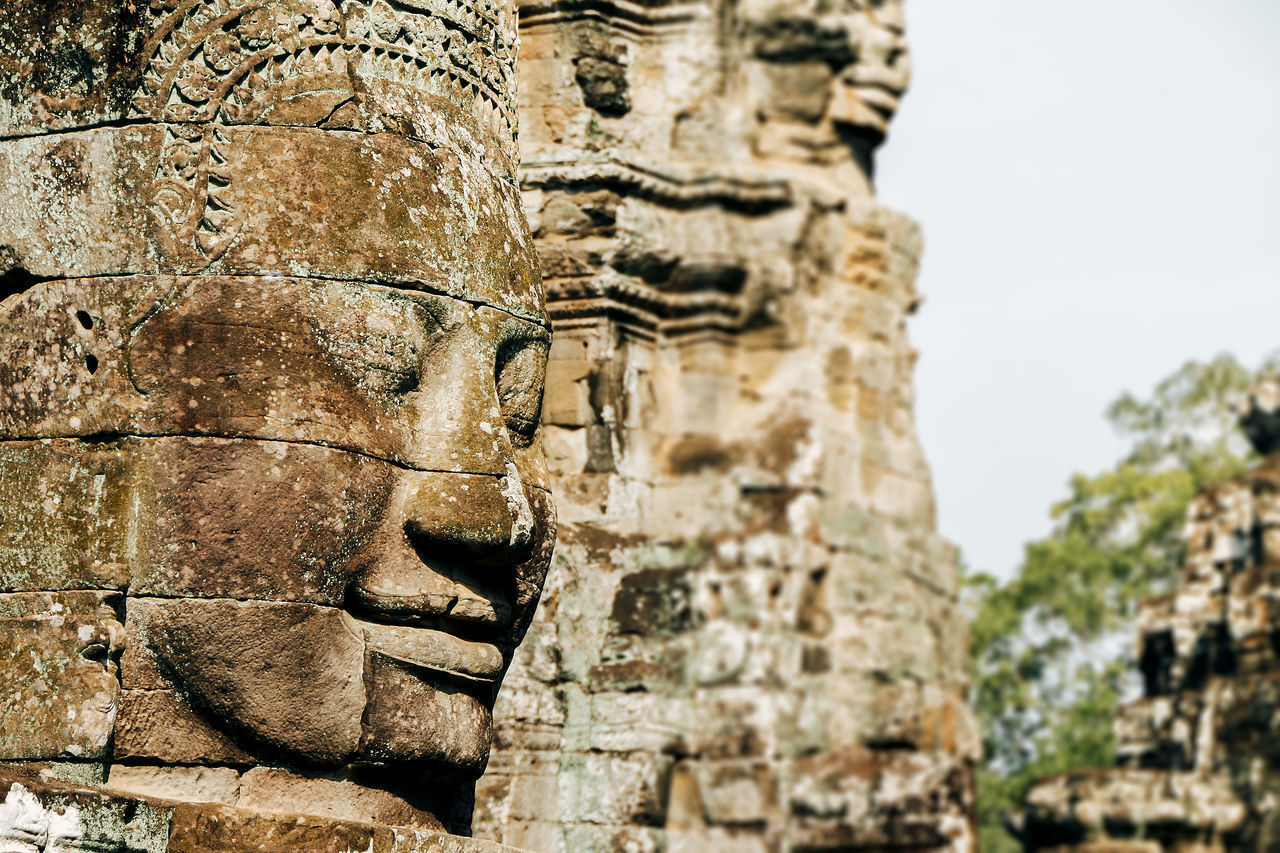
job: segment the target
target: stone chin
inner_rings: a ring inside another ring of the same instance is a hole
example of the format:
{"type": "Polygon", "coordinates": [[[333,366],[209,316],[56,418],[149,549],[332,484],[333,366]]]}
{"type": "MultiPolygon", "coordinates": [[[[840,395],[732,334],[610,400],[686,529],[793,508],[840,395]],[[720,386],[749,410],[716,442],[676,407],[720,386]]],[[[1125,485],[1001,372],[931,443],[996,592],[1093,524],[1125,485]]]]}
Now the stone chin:
{"type": "Polygon", "coordinates": [[[866,9],[852,19],[843,22],[853,61],[836,77],[830,112],[832,120],[838,125],[860,129],[883,139],[910,84],[912,73],[911,55],[905,37],[905,26],[900,3],[887,3],[872,9],[866,9]]]}
{"type": "Polygon", "coordinates": [[[491,702],[505,663],[497,648],[428,629],[400,629],[386,650],[369,641],[388,626],[363,623],[341,610],[282,602],[178,600],[164,603],[146,624],[147,643],[172,681],[213,726],[229,733],[247,754],[262,764],[279,762],[321,770],[353,765],[416,766],[435,775],[468,780],[479,777],[487,762],[491,732],[491,702]],[[430,635],[411,639],[408,632],[430,635]]]}

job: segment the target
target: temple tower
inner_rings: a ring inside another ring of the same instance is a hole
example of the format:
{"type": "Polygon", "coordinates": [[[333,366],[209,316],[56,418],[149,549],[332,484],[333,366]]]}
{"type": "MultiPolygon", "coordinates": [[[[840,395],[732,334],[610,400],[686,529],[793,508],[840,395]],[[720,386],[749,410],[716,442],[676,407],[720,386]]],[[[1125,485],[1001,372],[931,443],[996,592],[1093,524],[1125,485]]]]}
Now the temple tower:
{"type": "Polygon", "coordinates": [[[562,529],[551,583],[495,713],[497,749],[477,792],[476,835],[539,851],[689,850],[968,849],[976,732],[965,699],[967,662],[953,551],[936,533],[930,476],[915,434],[908,319],[921,302],[914,285],[922,238],[915,224],[875,202],[872,161],[910,76],[901,3],[554,0],[520,7],[521,182],[541,260],[554,332],[543,423],[562,529]]]}

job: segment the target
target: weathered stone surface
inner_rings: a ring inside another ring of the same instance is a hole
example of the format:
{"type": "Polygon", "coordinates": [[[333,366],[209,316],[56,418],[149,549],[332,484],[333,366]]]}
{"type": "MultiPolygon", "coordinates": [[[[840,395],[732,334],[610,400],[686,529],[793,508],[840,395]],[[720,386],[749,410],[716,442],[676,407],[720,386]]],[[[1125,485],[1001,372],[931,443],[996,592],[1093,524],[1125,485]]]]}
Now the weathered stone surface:
{"type": "Polygon", "coordinates": [[[121,596],[111,593],[85,593],[77,595],[31,594],[0,595],[0,760],[104,759],[109,756],[109,743],[120,699],[117,663],[125,638],[115,607],[121,596]]]}
{"type": "Polygon", "coordinates": [[[276,853],[353,853],[515,853],[514,848],[430,831],[321,817],[281,816],[213,803],[178,803],[170,799],[81,787],[3,770],[0,774],[0,844],[13,853],[66,853],[83,850],[98,853],[276,853]]]}
{"type": "Polygon", "coordinates": [[[150,274],[280,275],[390,283],[492,306],[536,321],[541,315],[542,290],[534,255],[524,231],[517,192],[478,165],[401,136],[312,129],[255,129],[195,130],[191,141],[176,134],[188,126],[145,125],[7,140],[0,144],[0,192],[6,244],[27,274],[56,278],[150,274]]]}
{"type": "Polygon", "coordinates": [[[271,751],[308,764],[345,764],[354,754],[361,737],[361,719],[366,703],[363,675],[364,637],[355,621],[343,611],[304,604],[278,602],[176,599],[153,607],[149,620],[138,631],[175,684],[217,728],[238,734],[271,751]]]}
{"type": "Polygon", "coordinates": [[[213,125],[264,125],[341,128],[366,132],[392,132],[479,154],[508,173],[514,168],[514,9],[503,4],[482,3],[464,8],[422,1],[395,7],[378,0],[278,0],[266,6],[248,2],[73,4],[51,6],[38,0],[13,0],[0,31],[0,54],[6,58],[0,97],[0,136],[17,136],[69,130],[125,120],[213,125]],[[447,42],[451,31],[460,33],[457,44],[447,42]]]}
{"type": "Polygon", "coordinates": [[[472,783],[488,760],[492,701],[539,598],[556,536],[539,422],[550,337],[538,260],[516,182],[515,13],[508,3],[363,0],[202,0],[11,2],[0,19],[0,494],[0,655],[0,758],[42,777],[81,762],[94,786],[204,804],[190,809],[136,803],[123,794],[67,793],[102,815],[77,841],[54,842],[49,827],[76,822],[69,804],[16,795],[15,814],[31,806],[36,834],[1,838],[31,849],[157,850],[483,850],[401,827],[467,832],[472,783]],[[161,834],[129,822],[141,808],[161,834]]]}
{"type": "MultiPolygon", "coordinates": [[[[122,589],[129,583],[127,507],[130,495],[127,467],[110,446],[69,445],[60,441],[0,443],[0,481],[5,483],[11,495],[38,495],[38,499],[0,501],[0,593],[38,589],[122,589]]],[[[5,618],[42,615],[57,601],[55,596],[33,610],[4,613],[5,618]]],[[[12,606],[13,598],[1,596],[12,606]]]]}
{"type": "Polygon", "coordinates": [[[183,765],[245,766],[255,763],[253,757],[237,745],[231,735],[214,727],[194,708],[186,697],[170,687],[163,689],[136,690],[127,688],[121,691],[120,708],[116,718],[110,756],[118,761],[183,765]]]}
{"type": "Polygon", "coordinates": [[[462,434],[447,422],[448,408],[421,405],[448,395],[461,407],[491,408],[495,373],[507,383],[501,421],[524,422],[537,407],[548,337],[542,326],[448,298],[356,284],[291,278],[206,276],[177,279],[136,276],[61,282],[33,289],[12,303],[0,340],[5,354],[0,437],[15,439],[112,434],[237,436],[328,445],[361,452],[413,468],[506,475],[506,458],[516,459],[533,484],[545,484],[541,447],[529,427],[512,431],[514,443],[503,449],[496,417],[488,434],[462,434]]]}
{"type": "Polygon", "coordinates": [[[871,187],[873,151],[883,138],[911,71],[900,2],[698,2],[669,6],[547,2],[521,7],[522,188],[541,260],[555,336],[547,366],[544,439],[563,524],[556,573],[495,711],[497,750],[477,793],[476,830],[485,837],[549,851],[682,850],[968,849],[977,733],[966,699],[967,665],[953,551],[936,535],[929,473],[914,433],[907,319],[920,302],[914,285],[922,238],[915,224],[875,204],[871,187]]]}
{"type": "Polygon", "coordinates": [[[465,774],[478,776],[487,764],[491,730],[491,714],[485,700],[491,680],[467,675],[439,676],[437,670],[425,670],[374,652],[369,658],[367,675],[369,696],[364,723],[365,735],[361,747],[361,757],[376,762],[393,760],[398,757],[459,770],[465,774]]]}
{"type": "Polygon", "coordinates": [[[112,767],[107,786],[111,791],[130,796],[236,805],[241,785],[241,775],[234,769],[227,767],[135,766],[117,764],[112,767]]]}
{"type": "Polygon", "coordinates": [[[440,779],[431,779],[431,771],[409,771],[404,789],[419,788],[417,796],[406,797],[399,791],[386,790],[371,782],[369,771],[349,770],[332,773],[299,773],[271,767],[255,767],[245,772],[239,779],[238,793],[234,803],[238,808],[253,812],[271,814],[303,813],[336,820],[371,821],[390,826],[411,826],[415,828],[444,831],[443,821],[423,818],[430,814],[431,789],[439,785],[440,779]]]}

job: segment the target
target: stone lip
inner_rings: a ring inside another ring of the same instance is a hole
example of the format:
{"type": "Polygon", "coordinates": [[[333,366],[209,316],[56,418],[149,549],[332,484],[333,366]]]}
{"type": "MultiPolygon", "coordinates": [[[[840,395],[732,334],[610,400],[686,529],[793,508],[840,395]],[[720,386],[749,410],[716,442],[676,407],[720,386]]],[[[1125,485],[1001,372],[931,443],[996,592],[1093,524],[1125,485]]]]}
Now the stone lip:
{"type": "Polygon", "coordinates": [[[520,853],[513,847],[436,832],[304,815],[267,814],[210,803],[189,803],[117,793],[46,779],[40,775],[10,768],[0,768],[0,841],[24,842],[33,850],[90,850],[107,853],[141,850],[172,853],[199,853],[214,850],[230,853],[429,853],[520,853]]]}
{"type": "Polygon", "coordinates": [[[356,628],[363,633],[370,648],[384,655],[414,666],[474,683],[495,685],[505,668],[501,651],[492,644],[468,641],[446,632],[425,628],[372,622],[353,618],[356,628]]]}

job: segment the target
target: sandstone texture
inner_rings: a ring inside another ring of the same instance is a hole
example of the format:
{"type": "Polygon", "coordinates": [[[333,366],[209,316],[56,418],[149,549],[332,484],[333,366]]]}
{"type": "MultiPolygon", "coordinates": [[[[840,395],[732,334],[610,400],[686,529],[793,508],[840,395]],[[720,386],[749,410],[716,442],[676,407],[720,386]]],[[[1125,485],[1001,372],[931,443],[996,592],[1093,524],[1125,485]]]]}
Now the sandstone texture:
{"type": "Polygon", "coordinates": [[[913,352],[904,327],[921,300],[914,285],[922,238],[914,223],[874,202],[872,160],[910,75],[901,2],[626,3],[533,1],[520,6],[521,184],[541,263],[554,332],[542,426],[562,530],[548,590],[495,709],[495,751],[477,790],[476,836],[541,851],[969,850],[976,729],[966,702],[966,646],[953,550],[936,535],[932,490],[912,419],[913,352]]]}
{"type": "Polygon", "coordinates": [[[970,850],[975,727],[966,703],[966,653],[953,550],[937,536],[928,470],[915,435],[907,319],[918,307],[919,228],[873,199],[873,160],[911,75],[901,0],[636,3],[625,0],[530,0],[519,8],[520,98],[516,97],[517,10],[495,0],[10,0],[0,16],[0,593],[0,850],[459,853],[519,848],[546,852],[970,850]]]}
{"type": "Polygon", "coordinates": [[[539,421],[551,337],[540,268],[516,176],[515,9],[491,0],[11,0],[0,14],[0,531],[0,773],[19,773],[0,812],[0,850],[381,851],[498,849],[440,834],[469,831],[473,784],[488,762],[495,694],[540,596],[556,532],[539,421]],[[62,793],[50,779],[89,786],[62,793]]]}
{"type": "Polygon", "coordinates": [[[1236,479],[1205,490],[1190,505],[1184,534],[1187,554],[1181,582],[1173,594],[1141,603],[1138,613],[1137,653],[1144,687],[1142,698],[1121,708],[1115,722],[1118,767],[1081,772],[1042,781],[1030,793],[1018,824],[1027,850],[1206,851],[1268,851],[1280,848],[1280,755],[1275,747],[1275,726],[1280,704],[1280,647],[1276,628],[1280,613],[1280,457],[1273,452],[1280,444],[1280,397],[1273,386],[1254,394],[1241,426],[1266,460],[1236,479]]]}
{"type": "Polygon", "coordinates": [[[406,829],[324,817],[271,814],[219,805],[214,801],[195,803],[117,793],[61,782],[44,776],[0,770],[0,848],[9,853],[198,853],[441,853],[517,853],[514,848],[435,832],[406,829]]]}

